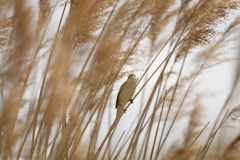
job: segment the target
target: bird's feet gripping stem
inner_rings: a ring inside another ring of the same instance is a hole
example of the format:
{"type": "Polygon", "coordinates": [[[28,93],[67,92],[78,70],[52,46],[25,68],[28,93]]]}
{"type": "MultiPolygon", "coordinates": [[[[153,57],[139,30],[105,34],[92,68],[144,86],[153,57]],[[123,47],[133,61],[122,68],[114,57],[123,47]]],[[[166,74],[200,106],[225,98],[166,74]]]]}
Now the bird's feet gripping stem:
{"type": "Polygon", "coordinates": [[[133,99],[131,99],[129,100],[131,104],[133,103],[133,99]]]}
{"type": "MultiPolygon", "coordinates": [[[[131,99],[129,100],[131,104],[133,103],[133,99],[131,99]]],[[[127,109],[124,109],[124,113],[126,113],[127,109]]]]}

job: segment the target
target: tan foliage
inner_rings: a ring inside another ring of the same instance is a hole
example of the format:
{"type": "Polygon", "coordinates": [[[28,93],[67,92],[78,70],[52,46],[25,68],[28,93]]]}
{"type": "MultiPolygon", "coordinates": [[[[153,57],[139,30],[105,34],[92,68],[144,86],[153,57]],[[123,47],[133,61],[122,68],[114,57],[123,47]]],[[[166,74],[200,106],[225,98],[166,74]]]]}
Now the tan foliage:
{"type": "MultiPolygon", "coordinates": [[[[206,125],[201,121],[205,110],[201,100],[205,95],[196,89],[195,80],[206,69],[226,61],[235,60],[228,57],[222,50],[226,43],[235,40],[232,36],[239,28],[239,17],[220,32],[217,27],[228,22],[229,15],[239,8],[239,2],[231,0],[203,0],[197,1],[181,0],[131,0],[127,1],[121,0],[38,0],[34,5],[26,0],[9,1],[1,0],[0,5],[0,146],[0,159],[47,159],[51,160],[68,159],[170,159],[180,158],[185,159],[203,159],[207,153],[208,149],[220,127],[224,126],[224,121],[218,118],[219,126],[215,125],[206,143],[199,142],[198,137],[205,131],[206,125]],[[130,130],[122,133],[120,138],[115,135],[116,127],[124,116],[120,115],[113,122],[110,116],[106,135],[102,136],[103,125],[110,107],[115,106],[116,90],[116,84],[130,72],[139,72],[138,77],[139,81],[134,99],[142,96],[142,103],[135,103],[140,105],[136,120],[132,125],[130,130]],[[173,132],[173,128],[177,121],[185,118],[189,118],[180,146],[174,145],[166,153],[162,150],[167,144],[167,140],[173,132]],[[186,73],[185,65],[189,55],[199,47],[205,48],[195,55],[197,65],[192,67],[193,71],[186,73]],[[57,14],[60,19],[54,18],[57,14]]],[[[229,146],[224,155],[226,157],[234,156],[234,152],[238,143],[238,139],[229,146]]],[[[227,115],[226,120],[238,111],[234,110],[227,115]]]]}

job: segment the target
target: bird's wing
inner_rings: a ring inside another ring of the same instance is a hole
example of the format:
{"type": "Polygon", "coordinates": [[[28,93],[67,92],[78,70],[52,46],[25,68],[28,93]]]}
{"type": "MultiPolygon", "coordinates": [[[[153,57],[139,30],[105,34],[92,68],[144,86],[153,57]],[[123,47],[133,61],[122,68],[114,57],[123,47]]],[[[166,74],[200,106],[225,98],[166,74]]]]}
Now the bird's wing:
{"type": "Polygon", "coordinates": [[[120,91],[121,93],[122,89],[126,82],[124,82],[121,86],[117,96],[116,104],[116,108],[117,108],[119,99],[120,91]]]}

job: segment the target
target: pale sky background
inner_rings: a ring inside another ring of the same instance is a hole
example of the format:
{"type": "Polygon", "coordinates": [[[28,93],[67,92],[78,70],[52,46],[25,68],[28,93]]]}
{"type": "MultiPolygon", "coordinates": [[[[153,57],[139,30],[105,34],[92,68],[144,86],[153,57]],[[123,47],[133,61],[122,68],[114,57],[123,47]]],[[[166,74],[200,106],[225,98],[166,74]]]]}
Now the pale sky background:
{"type": "MultiPolygon", "coordinates": [[[[208,127],[208,131],[210,129],[217,115],[224,103],[230,91],[233,80],[235,73],[237,62],[227,62],[222,64],[221,64],[207,70],[197,78],[196,82],[201,82],[201,85],[199,87],[199,91],[205,92],[210,94],[215,92],[214,96],[205,97],[203,103],[207,110],[205,113],[205,125],[209,120],[210,124],[208,127]]],[[[130,126],[134,121],[139,112],[138,108],[139,108],[142,99],[142,95],[140,93],[128,109],[126,114],[121,118],[120,122],[117,127],[115,138],[118,139],[121,135],[123,131],[133,130],[135,128],[130,128],[130,126]]],[[[115,103],[116,98],[118,90],[120,86],[128,77],[124,77],[120,82],[116,82],[115,90],[112,95],[112,101],[110,102],[111,106],[109,107],[111,115],[111,121],[113,122],[116,114],[115,103]]],[[[169,137],[169,144],[175,140],[181,138],[181,134],[184,130],[183,126],[186,126],[187,122],[188,121],[183,119],[173,129],[173,133],[171,137],[169,137]]],[[[50,24],[50,28],[48,31],[49,35],[53,35],[59,21],[62,10],[60,6],[53,16],[53,19],[50,24]]],[[[99,140],[105,136],[108,130],[109,124],[108,117],[109,113],[106,112],[106,114],[102,122],[101,134],[99,140]]],[[[238,52],[238,48],[232,49],[234,46],[238,46],[239,41],[235,41],[235,44],[230,44],[230,47],[225,49],[231,57],[237,57],[238,52]]],[[[151,82],[144,88],[146,99],[149,95],[147,89],[151,91],[152,87],[151,82]]],[[[187,61],[186,68],[191,68],[192,64],[192,59],[187,61]]],[[[240,98],[239,101],[235,101],[230,104],[232,108],[239,104],[240,98]]],[[[230,19],[227,24],[239,13],[237,13],[230,16],[229,19],[230,19]]],[[[240,131],[234,130],[229,131],[235,135],[240,131]]],[[[140,72],[135,73],[137,77],[141,76],[142,72],[138,71],[140,72]]],[[[157,78],[154,78],[150,81],[155,82],[157,78]]],[[[157,64],[154,64],[152,68],[156,68],[157,64]]],[[[165,56],[159,57],[160,61],[165,56]]],[[[141,83],[136,91],[138,91],[142,83],[141,83]]],[[[34,0],[30,5],[34,5],[34,0]]],[[[166,48],[164,52],[169,50],[166,48]]],[[[42,72],[40,68],[39,73],[42,72]]],[[[221,26],[224,28],[224,24],[221,26]]],[[[155,75],[159,75],[159,71],[158,73],[155,75]]],[[[86,135],[86,138],[90,137],[86,135]]],[[[114,142],[111,144],[114,145],[114,142]]],[[[41,77],[40,75],[39,81],[41,77]]],[[[91,123],[95,123],[94,121],[91,123]]]]}

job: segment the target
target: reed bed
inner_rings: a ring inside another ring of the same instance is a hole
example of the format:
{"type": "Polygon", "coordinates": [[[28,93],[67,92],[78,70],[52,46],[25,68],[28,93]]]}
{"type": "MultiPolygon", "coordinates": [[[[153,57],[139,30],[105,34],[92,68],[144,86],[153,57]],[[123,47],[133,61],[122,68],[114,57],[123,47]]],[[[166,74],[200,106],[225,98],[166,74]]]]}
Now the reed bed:
{"type": "Polygon", "coordinates": [[[227,137],[219,135],[220,130],[239,130],[240,109],[238,105],[230,105],[238,101],[240,71],[239,66],[239,50],[237,46],[239,34],[239,16],[240,2],[236,0],[199,0],[194,1],[184,0],[128,0],[41,0],[37,1],[20,0],[14,1],[0,0],[0,56],[1,60],[0,81],[0,159],[55,160],[80,160],[84,159],[93,160],[107,159],[112,160],[189,160],[216,159],[231,160],[240,158],[240,135],[227,137]],[[208,91],[200,92],[199,87],[204,82],[197,79],[211,68],[227,62],[237,64],[231,83],[231,89],[224,103],[220,106],[221,110],[216,119],[209,121],[204,120],[207,109],[202,102],[203,98],[208,95],[208,91]],[[136,91],[133,98],[135,103],[126,105],[127,112],[116,117],[115,102],[121,84],[130,73],[135,73],[138,79],[136,91]],[[131,126],[127,130],[121,129],[120,124],[125,119],[131,126]],[[176,128],[179,141],[170,143],[171,134],[176,133],[176,128]],[[133,121],[128,122],[127,115],[135,117],[133,121]],[[224,49],[234,42],[235,46],[228,50],[224,49]],[[136,112],[133,116],[129,110],[134,107],[136,112]],[[223,144],[222,148],[213,147],[219,143],[223,144]],[[234,52],[237,53],[235,57],[230,54],[234,52]]]}

